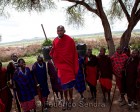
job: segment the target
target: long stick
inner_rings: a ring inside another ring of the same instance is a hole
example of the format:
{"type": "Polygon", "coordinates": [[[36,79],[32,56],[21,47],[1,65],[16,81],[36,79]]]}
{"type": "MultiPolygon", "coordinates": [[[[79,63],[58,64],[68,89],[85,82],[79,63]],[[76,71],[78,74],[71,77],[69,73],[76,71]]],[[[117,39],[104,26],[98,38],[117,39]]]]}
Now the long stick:
{"type": "MultiPolygon", "coordinates": [[[[56,68],[52,59],[50,60],[54,68],[56,68]]],[[[54,91],[53,92],[54,101],[56,104],[56,100],[55,96],[54,91]]],[[[49,74],[48,71],[49,67],[48,66],[48,61],[47,64],[47,74],[49,74]]]]}
{"type": "Polygon", "coordinates": [[[19,102],[16,92],[14,90],[14,96],[16,101],[17,109],[18,107],[18,112],[21,112],[21,108],[19,102]]]}
{"type": "Polygon", "coordinates": [[[15,91],[16,85],[15,83],[12,79],[12,81],[14,88],[12,89],[13,91],[14,100],[16,100],[16,104],[18,111],[19,112],[21,112],[21,108],[20,105],[17,94],[16,89],[15,91]]]}
{"type": "Polygon", "coordinates": [[[47,39],[47,38],[44,28],[42,23],[41,25],[42,29],[45,36],[46,41],[47,39]]]}
{"type": "Polygon", "coordinates": [[[111,112],[111,110],[114,98],[116,90],[116,83],[115,85],[115,89],[114,87],[113,95],[110,106],[109,111],[110,112],[111,112]]]}

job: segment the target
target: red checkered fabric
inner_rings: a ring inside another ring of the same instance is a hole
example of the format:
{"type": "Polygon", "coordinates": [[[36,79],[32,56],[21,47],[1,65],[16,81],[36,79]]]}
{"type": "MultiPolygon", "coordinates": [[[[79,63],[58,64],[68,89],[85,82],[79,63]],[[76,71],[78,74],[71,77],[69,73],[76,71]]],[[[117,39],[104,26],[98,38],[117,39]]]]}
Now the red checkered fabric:
{"type": "Polygon", "coordinates": [[[124,54],[119,54],[116,52],[117,53],[113,53],[115,54],[111,57],[113,69],[114,74],[119,77],[122,77],[122,71],[124,70],[124,66],[126,61],[128,58],[128,56],[127,55],[123,53],[124,54]]]}

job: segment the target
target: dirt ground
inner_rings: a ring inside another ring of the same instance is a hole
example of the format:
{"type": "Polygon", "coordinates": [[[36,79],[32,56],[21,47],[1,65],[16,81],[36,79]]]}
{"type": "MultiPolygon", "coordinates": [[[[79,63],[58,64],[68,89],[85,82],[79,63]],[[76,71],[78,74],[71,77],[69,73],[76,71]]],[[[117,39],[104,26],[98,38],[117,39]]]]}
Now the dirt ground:
{"type": "MultiPolygon", "coordinates": [[[[130,110],[129,111],[128,106],[127,104],[123,106],[120,106],[118,101],[119,97],[119,93],[117,87],[116,89],[113,101],[111,108],[111,111],[109,111],[110,107],[110,103],[106,102],[107,103],[103,103],[103,97],[99,82],[97,84],[97,100],[95,103],[94,101],[89,99],[91,97],[90,92],[88,86],[87,87],[86,91],[84,93],[84,97],[86,98],[84,102],[83,103],[80,99],[80,96],[78,92],[74,89],[74,99],[73,103],[72,108],[73,109],[69,110],[62,111],[62,105],[58,103],[56,103],[54,101],[54,95],[52,91],[50,81],[48,80],[49,87],[50,91],[50,94],[48,99],[49,105],[52,107],[47,110],[49,111],[43,111],[46,112],[71,112],[69,111],[74,112],[140,112],[140,102],[138,102],[139,106],[138,104],[138,109],[136,110],[137,109],[130,110]]],[[[113,82],[113,86],[111,92],[111,100],[114,92],[115,84],[115,79],[111,82],[113,82]]],[[[37,112],[41,112],[41,108],[39,106],[37,109],[37,112]]],[[[57,102],[57,100],[55,101],[57,102]]],[[[14,112],[13,110],[12,112],[14,112]]],[[[49,77],[48,78],[49,80],[49,77]]],[[[14,108],[14,105],[13,106],[14,108]]]]}
{"type": "MultiPolygon", "coordinates": [[[[74,97],[73,108],[70,110],[64,111],[67,112],[71,111],[74,112],[94,112],[92,111],[97,112],[130,112],[129,108],[128,110],[128,105],[120,106],[118,101],[119,97],[118,89],[116,89],[115,94],[113,101],[112,108],[111,106],[111,111],[109,111],[110,107],[110,103],[106,102],[107,103],[103,103],[103,98],[102,93],[99,82],[97,85],[97,102],[95,102],[91,100],[89,100],[90,96],[91,96],[90,93],[88,86],[87,89],[84,93],[85,98],[86,98],[85,102],[82,102],[80,99],[80,95],[76,92],[78,91],[74,90],[74,97]]],[[[54,104],[54,98],[52,94],[52,92],[49,97],[49,101],[52,107],[52,108],[49,109],[49,112],[60,112],[62,111],[61,107],[58,107],[60,106],[54,104]]],[[[113,81],[113,87],[111,93],[111,99],[114,92],[115,83],[113,81]]],[[[130,110],[134,112],[138,112],[140,111],[140,107],[139,105],[137,111],[136,109],[130,110]]]]}
{"type": "MultiPolygon", "coordinates": [[[[112,106],[111,111],[109,111],[110,107],[110,103],[106,102],[107,103],[103,103],[102,98],[103,100],[102,94],[99,83],[97,85],[97,102],[95,102],[89,99],[91,95],[90,94],[89,88],[87,86],[87,90],[84,93],[85,98],[86,98],[84,102],[83,103],[80,99],[80,96],[74,88],[74,101],[72,106],[74,107],[70,110],[63,111],[66,112],[71,112],[69,111],[76,112],[94,112],[92,111],[97,112],[131,112],[129,111],[136,112],[140,112],[140,101],[139,104],[138,109],[129,110],[127,105],[121,106],[120,106],[118,102],[119,96],[118,89],[116,89],[114,98],[112,106]]],[[[51,93],[50,93],[48,101],[49,101],[49,105],[52,107],[50,108],[45,112],[63,112],[61,107],[63,106],[59,104],[54,102],[54,95],[51,89],[51,86],[49,82],[50,90],[51,93]]],[[[111,92],[111,99],[114,91],[114,84],[111,92]]],[[[41,112],[41,108],[37,108],[37,112],[41,112]]]]}

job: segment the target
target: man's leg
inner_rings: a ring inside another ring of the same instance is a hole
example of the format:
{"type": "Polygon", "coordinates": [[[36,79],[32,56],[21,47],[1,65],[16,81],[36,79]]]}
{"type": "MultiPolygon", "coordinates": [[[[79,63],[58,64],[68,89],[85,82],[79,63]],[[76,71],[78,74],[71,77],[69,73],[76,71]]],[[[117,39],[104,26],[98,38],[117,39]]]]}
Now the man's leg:
{"type": "Polygon", "coordinates": [[[68,90],[65,90],[64,93],[65,101],[68,101],[68,90]]]}
{"type": "Polygon", "coordinates": [[[108,102],[111,103],[110,95],[110,91],[112,90],[108,90],[107,94],[108,92],[108,102]]]}
{"type": "Polygon", "coordinates": [[[84,97],[83,92],[80,92],[81,99],[85,98],[84,97]]]}
{"type": "Polygon", "coordinates": [[[126,83],[124,78],[123,77],[120,81],[120,91],[122,102],[121,101],[120,106],[126,105],[126,101],[124,96],[125,96],[126,91],[126,87],[125,84],[126,86],[125,82],[126,83]]]}
{"type": "Polygon", "coordinates": [[[91,87],[93,88],[94,98],[95,103],[96,101],[96,86],[91,87]]]}
{"type": "Polygon", "coordinates": [[[60,91],[60,95],[62,101],[63,99],[63,91],[60,91]]]}
{"type": "Polygon", "coordinates": [[[63,111],[67,109],[68,101],[68,89],[63,91],[65,92],[64,93],[65,101],[64,101],[62,109],[63,111]]]}
{"type": "Polygon", "coordinates": [[[101,84],[101,87],[103,95],[103,101],[105,104],[106,100],[105,89],[101,84]]]}
{"type": "Polygon", "coordinates": [[[69,94],[70,100],[73,99],[73,88],[69,89],[69,94]]]}
{"type": "Polygon", "coordinates": [[[89,83],[88,82],[89,89],[90,87],[91,99],[94,99],[93,89],[91,84],[89,83]]]}
{"type": "Polygon", "coordinates": [[[125,105],[126,104],[125,97],[124,98],[125,93],[123,93],[123,87],[122,78],[116,76],[116,84],[118,88],[120,93],[120,97],[119,101],[121,106],[125,105]]]}
{"type": "Polygon", "coordinates": [[[68,109],[71,110],[73,101],[73,88],[69,89],[69,100],[68,105],[68,109]]]}

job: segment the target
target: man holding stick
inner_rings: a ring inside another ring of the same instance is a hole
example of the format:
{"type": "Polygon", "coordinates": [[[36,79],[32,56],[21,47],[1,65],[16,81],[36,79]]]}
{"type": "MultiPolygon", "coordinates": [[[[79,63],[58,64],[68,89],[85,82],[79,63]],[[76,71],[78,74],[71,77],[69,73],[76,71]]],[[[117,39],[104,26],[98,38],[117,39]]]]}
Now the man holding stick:
{"type": "Polygon", "coordinates": [[[19,68],[18,63],[18,57],[16,53],[13,53],[11,56],[11,62],[8,64],[7,69],[7,83],[9,87],[13,87],[12,88],[11,90],[14,98],[13,102],[16,102],[16,107],[17,105],[18,112],[21,112],[21,109],[18,98],[17,97],[16,90],[14,89],[16,89],[14,84],[13,83],[13,77],[15,71],[17,71],[15,70],[19,68]]]}

